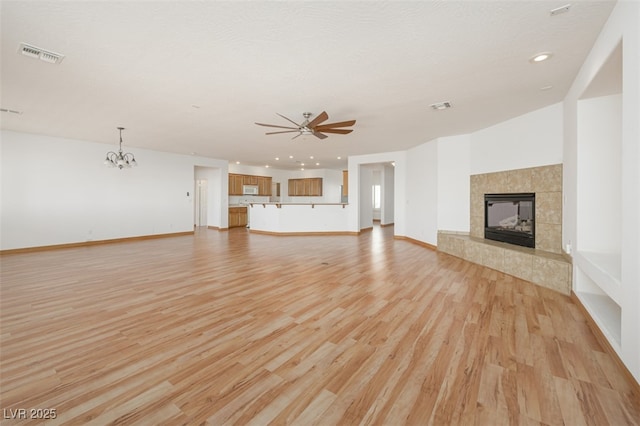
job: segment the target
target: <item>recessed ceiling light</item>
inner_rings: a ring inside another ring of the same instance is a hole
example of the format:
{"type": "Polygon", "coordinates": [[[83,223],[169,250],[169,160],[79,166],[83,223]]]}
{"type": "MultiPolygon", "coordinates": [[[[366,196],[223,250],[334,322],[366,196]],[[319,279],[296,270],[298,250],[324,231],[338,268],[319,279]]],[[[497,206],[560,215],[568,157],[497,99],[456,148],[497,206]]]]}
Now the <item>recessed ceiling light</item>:
{"type": "Polygon", "coordinates": [[[316,162],[315,165],[318,166],[321,164],[318,162],[316,162]]]}
{"type": "Polygon", "coordinates": [[[451,102],[447,101],[443,102],[440,102],[429,105],[435,110],[444,110],[452,107],[451,102]]]}
{"type": "Polygon", "coordinates": [[[291,159],[295,158],[291,155],[289,155],[289,158],[291,159]]]}
{"type": "Polygon", "coordinates": [[[236,164],[238,165],[241,163],[238,161],[236,161],[236,164]]]}
{"type": "Polygon", "coordinates": [[[271,167],[267,164],[267,165],[264,166],[267,168],[271,167]]]}
{"type": "Polygon", "coordinates": [[[279,157],[275,157],[275,160],[278,161],[279,161],[279,157]]]}
{"type": "Polygon", "coordinates": [[[301,166],[305,166],[305,163],[301,163],[301,166]]]}
{"type": "Polygon", "coordinates": [[[341,160],[341,157],[339,156],[336,158],[339,160],[341,160]]]}
{"type": "Polygon", "coordinates": [[[299,170],[303,171],[306,169],[302,168],[299,170]]]}
{"type": "Polygon", "coordinates": [[[313,159],[314,159],[314,156],[311,156],[308,158],[313,159]]]}
{"type": "Polygon", "coordinates": [[[542,62],[551,58],[554,55],[550,52],[542,52],[537,54],[530,58],[530,62],[533,63],[537,63],[542,62]]]}

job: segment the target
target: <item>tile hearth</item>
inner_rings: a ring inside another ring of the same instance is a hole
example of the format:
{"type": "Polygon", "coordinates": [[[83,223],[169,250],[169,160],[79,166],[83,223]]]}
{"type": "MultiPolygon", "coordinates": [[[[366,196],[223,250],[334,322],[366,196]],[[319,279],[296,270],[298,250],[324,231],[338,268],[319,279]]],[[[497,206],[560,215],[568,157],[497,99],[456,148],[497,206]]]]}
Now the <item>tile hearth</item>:
{"type": "Polygon", "coordinates": [[[464,259],[534,283],[541,286],[552,289],[564,294],[569,295],[571,291],[571,275],[572,267],[571,262],[562,255],[534,249],[473,237],[465,233],[459,233],[443,231],[439,231],[437,249],[442,252],[456,256],[464,259]]]}

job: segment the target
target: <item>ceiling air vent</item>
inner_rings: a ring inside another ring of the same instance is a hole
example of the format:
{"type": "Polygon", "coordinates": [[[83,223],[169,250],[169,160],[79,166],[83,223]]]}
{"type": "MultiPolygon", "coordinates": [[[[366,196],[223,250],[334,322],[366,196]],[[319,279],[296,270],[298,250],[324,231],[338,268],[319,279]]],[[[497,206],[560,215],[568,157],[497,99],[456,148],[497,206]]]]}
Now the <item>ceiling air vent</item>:
{"type": "Polygon", "coordinates": [[[452,107],[451,103],[447,101],[448,102],[442,102],[436,103],[429,105],[435,110],[442,110],[447,109],[452,107]]]}
{"type": "Polygon", "coordinates": [[[58,64],[64,59],[64,55],[56,53],[31,45],[25,43],[21,43],[18,52],[25,56],[33,58],[39,59],[45,62],[54,64],[58,64]]]}

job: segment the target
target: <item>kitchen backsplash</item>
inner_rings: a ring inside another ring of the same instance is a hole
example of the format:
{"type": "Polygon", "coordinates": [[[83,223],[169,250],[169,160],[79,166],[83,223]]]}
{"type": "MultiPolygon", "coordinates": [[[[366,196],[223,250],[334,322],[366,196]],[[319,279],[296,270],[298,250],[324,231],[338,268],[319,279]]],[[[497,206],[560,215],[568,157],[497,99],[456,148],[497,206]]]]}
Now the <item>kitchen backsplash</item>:
{"type": "Polygon", "coordinates": [[[254,203],[269,202],[271,197],[267,196],[255,196],[244,195],[240,196],[229,196],[229,205],[233,205],[244,204],[254,203]]]}

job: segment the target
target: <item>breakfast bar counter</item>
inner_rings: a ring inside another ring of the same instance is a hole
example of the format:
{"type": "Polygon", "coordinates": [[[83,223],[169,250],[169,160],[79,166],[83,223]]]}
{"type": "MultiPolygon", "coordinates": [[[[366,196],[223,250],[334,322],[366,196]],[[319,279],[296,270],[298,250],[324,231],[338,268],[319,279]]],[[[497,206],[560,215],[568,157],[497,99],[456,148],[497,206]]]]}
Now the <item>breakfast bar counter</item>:
{"type": "Polygon", "coordinates": [[[249,203],[250,213],[250,231],[256,233],[287,235],[330,234],[356,234],[349,231],[348,222],[349,205],[345,203],[299,203],[265,202],[263,203],[249,203]]]}

